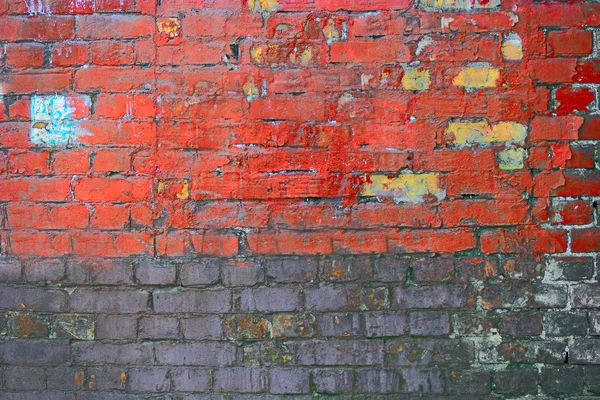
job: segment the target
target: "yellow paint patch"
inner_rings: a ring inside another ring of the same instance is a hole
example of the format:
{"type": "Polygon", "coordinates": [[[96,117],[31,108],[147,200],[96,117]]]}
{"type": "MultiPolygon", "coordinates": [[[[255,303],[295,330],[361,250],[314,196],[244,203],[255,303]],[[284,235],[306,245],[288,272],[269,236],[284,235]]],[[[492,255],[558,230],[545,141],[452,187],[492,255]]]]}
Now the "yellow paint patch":
{"type": "Polygon", "coordinates": [[[361,190],[360,196],[393,197],[395,202],[400,202],[421,203],[427,200],[442,200],[446,194],[444,189],[439,186],[439,174],[435,173],[421,173],[419,174],[402,174],[394,176],[379,174],[367,176],[361,190]]]}
{"type": "Polygon", "coordinates": [[[189,196],[189,183],[187,179],[183,181],[181,190],[176,195],[177,198],[180,199],[187,199],[189,196]]]}
{"type": "Polygon", "coordinates": [[[464,67],[453,80],[453,85],[468,88],[478,88],[495,87],[498,79],[500,75],[500,71],[498,69],[489,67],[464,67]]]}
{"type": "Polygon", "coordinates": [[[308,47],[301,53],[300,57],[300,61],[301,65],[305,66],[308,65],[308,64],[312,58],[312,52],[311,47],[308,47]]]}
{"type": "Polygon", "coordinates": [[[487,121],[455,121],[449,123],[445,133],[446,139],[456,144],[475,144],[496,143],[500,142],[509,143],[523,143],[527,133],[527,127],[517,122],[507,121],[500,122],[493,126],[487,121]]]}
{"type": "Polygon", "coordinates": [[[336,28],[335,27],[335,22],[330,17],[327,21],[327,25],[322,30],[328,44],[332,44],[331,43],[339,40],[340,38],[340,34],[336,28]]]}
{"type": "Polygon", "coordinates": [[[248,78],[248,79],[244,84],[242,88],[246,97],[247,101],[250,102],[255,99],[258,98],[260,93],[258,87],[256,87],[252,78],[248,78]]]}
{"type": "Polygon", "coordinates": [[[495,8],[500,6],[500,0],[491,0],[485,3],[479,1],[475,1],[473,5],[473,0],[420,0],[419,4],[420,8],[433,9],[439,10],[450,9],[459,9],[463,10],[495,8]]]}
{"type": "Polygon", "coordinates": [[[172,38],[179,36],[179,32],[181,27],[179,18],[163,18],[157,21],[157,28],[159,32],[167,35],[172,38]]]}
{"type": "Polygon", "coordinates": [[[505,60],[513,61],[517,61],[523,59],[523,54],[522,41],[518,34],[512,32],[507,35],[503,41],[501,49],[502,55],[505,60]]]}
{"type": "Polygon", "coordinates": [[[428,70],[416,69],[410,68],[405,70],[405,72],[402,78],[402,86],[404,90],[413,91],[420,91],[427,90],[431,84],[430,73],[428,70]]]}
{"type": "Polygon", "coordinates": [[[177,180],[163,181],[159,181],[157,187],[157,192],[161,197],[166,198],[172,198],[174,197],[183,200],[189,198],[189,181],[186,179],[175,179],[177,180]]]}
{"type": "Polygon", "coordinates": [[[514,149],[506,149],[502,151],[497,154],[497,159],[499,168],[503,170],[519,170],[524,168],[524,163],[525,153],[524,149],[520,148],[516,148],[514,149]]]}
{"type": "Polygon", "coordinates": [[[264,62],[264,51],[262,47],[263,46],[259,46],[251,48],[250,53],[252,58],[256,63],[261,64],[264,62]]]}
{"type": "Polygon", "coordinates": [[[122,371],[120,374],[120,385],[123,386],[125,385],[127,377],[126,373],[122,371]]]}
{"type": "Polygon", "coordinates": [[[279,4],[276,0],[249,0],[248,2],[248,6],[251,11],[262,12],[271,12],[278,8],[279,4]]]}

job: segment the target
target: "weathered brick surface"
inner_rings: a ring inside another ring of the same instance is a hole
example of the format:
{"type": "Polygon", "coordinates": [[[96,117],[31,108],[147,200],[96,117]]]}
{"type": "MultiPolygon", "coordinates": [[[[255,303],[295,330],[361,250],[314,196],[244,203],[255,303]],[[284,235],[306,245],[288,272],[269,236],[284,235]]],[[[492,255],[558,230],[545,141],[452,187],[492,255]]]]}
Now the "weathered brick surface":
{"type": "Polygon", "coordinates": [[[343,399],[600,399],[600,2],[583,0],[0,0],[0,400],[267,399],[305,399],[332,397],[343,399]]]}

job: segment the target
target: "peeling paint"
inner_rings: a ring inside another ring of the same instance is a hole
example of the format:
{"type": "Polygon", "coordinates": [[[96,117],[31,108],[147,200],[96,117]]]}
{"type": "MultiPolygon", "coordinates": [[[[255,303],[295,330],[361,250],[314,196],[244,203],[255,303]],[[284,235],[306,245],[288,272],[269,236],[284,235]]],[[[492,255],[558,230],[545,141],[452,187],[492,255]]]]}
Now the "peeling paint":
{"type": "Polygon", "coordinates": [[[79,135],[80,136],[89,134],[80,127],[78,119],[85,119],[90,106],[90,100],[88,96],[78,96],[76,99],[58,95],[53,96],[33,96],[31,102],[31,117],[32,123],[30,133],[31,141],[36,144],[44,146],[52,146],[73,145],[77,143],[79,135]]]}
{"type": "Polygon", "coordinates": [[[496,143],[500,142],[507,143],[523,144],[527,135],[527,127],[520,123],[509,121],[502,121],[492,126],[488,121],[453,121],[448,124],[445,134],[446,139],[456,144],[463,144],[468,145],[479,144],[496,143]]]}
{"type": "Polygon", "coordinates": [[[524,167],[525,150],[521,148],[516,148],[514,149],[506,149],[502,151],[497,154],[498,160],[498,165],[500,169],[505,170],[516,170],[523,169],[524,167]]]}
{"type": "Polygon", "coordinates": [[[500,72],[498,69],[486,66],[472,66],[463,68],[453,80],[453,85],[468,88],[484,88],[495,87],[500,76],[500,72]]]}
{"type": "Polygon", "coordinates": [[[504,39],[502,44],[501,51],[504,59],[511,61],[517,61],[523,59],[523,52],[522,41],[519,35],[514,32],[510,32],[504,39]]]}
{"type": "Polygon", "coordinates": [[[446,195],[445,190],[439,186],[439,174],[435,173],[423,173],[419,174],[401,174],[396,176],[382,175],[371,175],[367,176],[361,190],[360,196],[392,197],[395,202],[399,202],[421,203],[427,201],[439,201],[444,199],[446,195]]]}
{"type": "Polygon", "coordinates": [[[402,86],[404,90],[413,91],[423,91],[428,89],[431,83],[430,73],[428,70],[411,68],[407,68],[404,73],[402,80],[402,86]]]}

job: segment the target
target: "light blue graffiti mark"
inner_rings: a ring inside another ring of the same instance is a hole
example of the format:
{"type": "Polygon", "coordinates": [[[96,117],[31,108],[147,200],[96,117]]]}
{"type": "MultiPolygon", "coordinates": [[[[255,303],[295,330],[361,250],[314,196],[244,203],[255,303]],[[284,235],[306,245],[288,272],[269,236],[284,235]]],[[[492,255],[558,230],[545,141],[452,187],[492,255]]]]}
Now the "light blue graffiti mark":
{"type": "MultiPolygon", "coordinates": [[[[64,96],[54,95],[56,96],[33,96],[31,103],[31,117],[32,121],[31,134],[31,139],[33,143],[49,146],[62,145],[68,145],[76,143],[77,137],[82,133],[78,121],[74,119],[76,109],[70,105],[70,100],[64,96]]],[[[85,100],[86,106],[89,107],[89,99],[86,95],[85,100]]]]}

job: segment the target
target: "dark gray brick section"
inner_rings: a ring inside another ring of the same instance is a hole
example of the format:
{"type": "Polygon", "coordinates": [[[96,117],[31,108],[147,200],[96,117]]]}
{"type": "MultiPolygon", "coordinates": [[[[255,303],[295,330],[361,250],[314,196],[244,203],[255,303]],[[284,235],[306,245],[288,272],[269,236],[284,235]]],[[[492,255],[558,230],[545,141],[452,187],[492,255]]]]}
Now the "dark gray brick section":
{"type": "Polygon", "coordinates": [[[148,257],[109,259],[0,259],[0,400],[163,400],[307,400],[319,397],[346,400],[475,400],[528,399],[595,400],[600,398],[600,292],[593,256],[535,261],[532,257],[471,255],[460,257],[420,254],[411,256],[264,257],[153,259],[148,257]]]}

